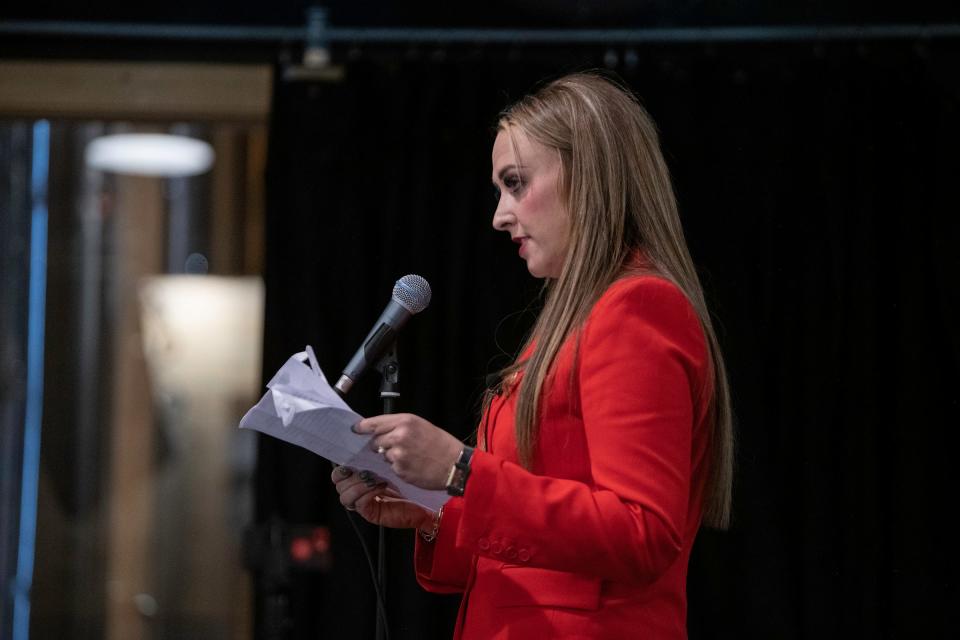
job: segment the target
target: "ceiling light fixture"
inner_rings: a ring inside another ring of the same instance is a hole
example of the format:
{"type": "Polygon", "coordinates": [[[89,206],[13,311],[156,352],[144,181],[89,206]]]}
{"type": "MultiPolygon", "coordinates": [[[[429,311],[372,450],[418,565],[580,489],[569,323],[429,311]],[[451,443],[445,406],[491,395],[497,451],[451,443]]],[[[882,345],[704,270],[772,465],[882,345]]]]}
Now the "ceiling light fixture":
{"type": "Polygon", "coordinates": [[[166,134],[115,134],[96,138],[89,143],[85,152],[86,164],[95,169],[123,174],[165,177],[181,177],[197,175],[208,171],[214,162],[214,151],[211,145],[203,141],[185,136],[166,134]]]}

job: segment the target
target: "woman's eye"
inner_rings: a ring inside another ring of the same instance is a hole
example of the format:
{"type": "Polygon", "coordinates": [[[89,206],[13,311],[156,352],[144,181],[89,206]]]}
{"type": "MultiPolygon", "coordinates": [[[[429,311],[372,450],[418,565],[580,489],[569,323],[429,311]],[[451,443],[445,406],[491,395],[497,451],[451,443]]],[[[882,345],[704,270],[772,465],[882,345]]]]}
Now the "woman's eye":
{"type": "MultiPolygon", "coordinates": [[[[519,192],[522,188],[524,186],[523,181],[519,175],[511,175],[503,177],[502,182],[503,186],[510,192],[515,194],[519,192]]],[[[502,194],[500,187],[495,184],[493,186],[494,198],[496,202],[499,202],[502,194]]]]}

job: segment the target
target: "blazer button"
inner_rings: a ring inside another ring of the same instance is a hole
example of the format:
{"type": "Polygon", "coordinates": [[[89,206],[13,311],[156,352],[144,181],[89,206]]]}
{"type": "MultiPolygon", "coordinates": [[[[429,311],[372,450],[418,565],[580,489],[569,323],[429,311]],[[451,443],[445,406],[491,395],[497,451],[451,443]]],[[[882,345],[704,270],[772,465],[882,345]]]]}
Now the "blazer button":
{"type": "Polygon", "coordinates": [[[478,546],[480,550],[485,551],[489,548],[489,544],[488,540],[484,538],[480,538],[478,541],[478,546]]]}
{"type": "Polygon", "coordinates": [[[525,562],[529,560],[530,558],[530,554],[528,550],[526,549],[520,549],[518,553],[518,557],[521,561],[525,562]]]}
{"type": "Polygon", "coordinates": [[[510,546],[505,549],[505,554],[508,559],[513,560],[517,558],[517,552],[515,548],[510,546]]]}
{"type": "Polygon", "coordinates": [[[498,555],[502,552],[503,548],[499,542],[495,541],[490,545],[490,549],[493,554],[498,555]]]}

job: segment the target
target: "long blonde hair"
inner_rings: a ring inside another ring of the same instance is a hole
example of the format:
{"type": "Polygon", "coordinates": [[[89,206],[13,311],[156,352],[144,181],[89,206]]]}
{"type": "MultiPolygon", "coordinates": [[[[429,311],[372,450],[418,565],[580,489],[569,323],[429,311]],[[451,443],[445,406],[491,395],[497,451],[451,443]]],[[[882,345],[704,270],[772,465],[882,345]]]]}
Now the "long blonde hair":
{"type": "Polygon", "coordinates": [[[725,366],[696,271],[687,248],[668,171],[652,119],[630,91],[595,73],[578,73],[559,78],[507,108],[500,116],[497,129],[509,132],[515,127],[534,141],[559,152],[561,163],[560,187],[570,225],[570,247],[559,278],[547,284],[546,300],[525,346],[535,344],[529,358],[501,370],[501,380],[509,380],[517,371],[524,370],[518,388],[515,428],[520,462],[529,469],[536,445],[540,399],[552,365],[562,344],[585,320],[594,303],[613,282],[628,273],[632,257],[641,249],[653,272],[679,286],[697,312],[706,339],[711,366],[711,379],[704,392],[709,393],[708,418],[711,428],[703,521],[708,527],[727,528],[731,512],[734,445],[731,404],[725,366]]]}

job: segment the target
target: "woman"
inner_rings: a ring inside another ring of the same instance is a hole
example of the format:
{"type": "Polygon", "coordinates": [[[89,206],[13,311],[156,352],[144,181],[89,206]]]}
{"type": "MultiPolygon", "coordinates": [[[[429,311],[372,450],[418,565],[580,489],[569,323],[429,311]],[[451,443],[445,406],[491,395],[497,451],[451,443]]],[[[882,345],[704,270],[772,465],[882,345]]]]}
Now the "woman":
{"type": "Polygon", "coordinates": [[[375,434],[372,442],[402,478],[426,489],[444,489],[455,495],[438,515],[390,498],[387,489],[342,467],[332,473],[342,503],[375,524],[420,529],[415,556],[418,581],[431,592],[464,592],[455,634],[456,638],[627,638],[685,638],[686,576],[689,555],[700,524],[725,528],[730,512],[733,443],[729,401],[724,366],[698,279],[685,243],[668,174],[651,119],[628,91],[595,74],[574,74],[552,82],[502,113],[492,155],[494,184],[500,193],[493,228],[509,233],[533,276],[547,279],[546,303],[517,362],[501,372],[499,392],[487,400],[475,452],[441,429],[412,414],[380,416],[359,422],[356,431],[375,434]]]}

